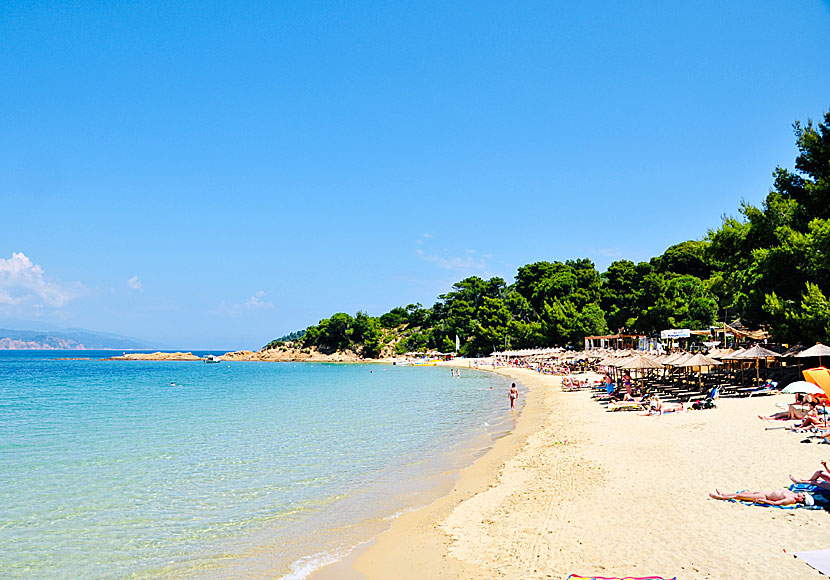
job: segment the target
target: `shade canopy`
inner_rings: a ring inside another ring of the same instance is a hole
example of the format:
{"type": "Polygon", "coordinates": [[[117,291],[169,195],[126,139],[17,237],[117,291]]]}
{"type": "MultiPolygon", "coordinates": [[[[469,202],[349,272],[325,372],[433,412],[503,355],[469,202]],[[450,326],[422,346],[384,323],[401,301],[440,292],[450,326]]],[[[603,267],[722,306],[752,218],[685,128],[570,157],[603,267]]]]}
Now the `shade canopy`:
{"type": "Polygon", "coordinates": [[[740,349],[725,355],[720,356],[721,360],[733,360],[737,359],[739,355],[746,351],[748,349],[740,349]]]}
{"type": "Polygon", "coordinates": [[[805,381],[797,381],[786,386],[782,391],[782,393],[797,394],[825,394],[823,389],[817,385],[813,383],[805,381]]]}
{"type": "Polygon", "coordinates": [[[681,356],[666,363],[664,363],[671,366],[678,367],[683,366],[683,363],[694,356],[688,353],[683,353],[681,356]]]}
{"type": "Polygon", "coordinates": [[[701,354],[696,354],[682,361],[677,362],[675,366],[684,367],[692,367],[713,366],[722,364],[718,361],[701,354]]]}
{"type": "Polygon", "coordinates": [[[663,365],[646,356],[640,356],[634,357],[626,361],[620,365],[622,368],[631,369],[658,369],[663,368],[663,365]]]}
{"type": "Polygon", "coordinates": [[[826,395],[830,398],[830,370],[824,367],[815,367],[817,368],[807,369],[802,371],[806,381],[813,383],[821,387],[826,395]]]}
{"type": "Polygon", "coordinates": [[[830,356],[830,347],[827,346],[820,343],[818,343],[813,346],[799,353],[795,356],[800,358],[813,357],[817,357],[830,356]]]}
{"type": "Polygon", "coordinates": [[[774,358],[780,357],[779,354],[758,345],[752,347],[731,356],[732,359],[751,359],[774,358]]]}

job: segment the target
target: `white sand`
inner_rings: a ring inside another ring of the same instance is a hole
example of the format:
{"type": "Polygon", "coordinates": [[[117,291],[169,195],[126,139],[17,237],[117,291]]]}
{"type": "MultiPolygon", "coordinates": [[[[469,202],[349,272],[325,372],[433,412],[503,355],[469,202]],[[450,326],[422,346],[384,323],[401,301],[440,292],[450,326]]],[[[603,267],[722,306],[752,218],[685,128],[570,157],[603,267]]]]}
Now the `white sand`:
{"type": "MultiPolygon", "coordinates": [[[[800,442],[806,436],[780,430],[764,430],[769,425],[755,416],[776,411],[775,402],[790,402],[791,395],[718,400],[718,408],[649,418],[632,412],[608,413],[585,392],[562,393],[559,379],[522,370],[500,370],[520,380],[531,391],[515,434],[499,441],[493,450],[463,472],[454,492],[431,505],[398,518],[392,528],[349,562],[349,576],[383,579],[464,578],[567,578],[569,574],[616,576],[662,575],[681,579],[774,579],[817,578],[821,575],[790,554],[796,551],[830,548],[830,514],[821,510],[767,508],[711,500],[707,494],[717,488],[726,491],[787,487],[789,472],[805,478],[819,467],[819,459],[830,459],[830,445],[800,442]]],[[[321,572],[316,578],[337,577],[336,568],[321,572]]]]}

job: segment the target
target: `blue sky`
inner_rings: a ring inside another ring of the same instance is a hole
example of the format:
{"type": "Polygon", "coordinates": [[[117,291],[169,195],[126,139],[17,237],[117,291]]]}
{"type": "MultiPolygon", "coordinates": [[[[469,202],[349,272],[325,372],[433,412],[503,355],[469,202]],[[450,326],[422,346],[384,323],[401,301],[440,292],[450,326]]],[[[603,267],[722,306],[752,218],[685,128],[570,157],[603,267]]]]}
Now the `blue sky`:
{"type": "Polygon", "coordinates": [[[590,257],[602,271],[615,259],[647,260],[675,242],[701,238],[744,200],[758,204],[767,193],[775,165],[791,167],[796,155],[791,123],[817,117],[830,108],[830,2],[750,2],[208,3],[6,3],[0,10],[0,200],[0,321],[83,328],[135,336],[157,344],[185,348],[252,348],[339,311],[379,313],[415,301],[428,305],[466,275],[513,277],[518,266],[535,261],[590,257]]]}

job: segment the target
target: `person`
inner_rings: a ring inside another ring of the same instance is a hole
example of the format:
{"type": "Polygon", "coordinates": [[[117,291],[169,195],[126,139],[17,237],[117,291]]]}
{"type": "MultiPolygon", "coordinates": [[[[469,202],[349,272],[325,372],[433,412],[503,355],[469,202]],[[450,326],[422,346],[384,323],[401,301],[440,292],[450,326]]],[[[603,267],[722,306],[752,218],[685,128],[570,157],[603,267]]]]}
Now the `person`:
{"type": "Polygon", "coordinates": [[[714,493],[708,494],[711,498],[719,500],[729,500],[734,499],[748,501],[766,505],[783,506],[794,505],[800,503],[807,505],[814,505],[815,501],[809,493],[803,492],[794,492],[788,489],[782,489],[767,491],[744,491],[736,493],[723,493],[716,489],[714,493]]]}
{"type": "Polygon", "coordinates": [[[515,402],[518,396],[518,390],[515,383],[512,383],[511,387],[509,391],[509,397],[511,409],[515,407],[515,402]]]}
{"type": "Polygon", "coordinates": [[[684,409],[683,403],[664,403],[660,400],[659,396],[655,394],[650,399],[650,407],[646,414],[647,415],[661,415],[665,413],[683,411],[684,409]]]}
{"type": "Polygon", "coordinates": [[[611,396],[614,391],[614,385],[612,381],[609,373],[605,373],[604,380],[607,395],[611,396]]]}
{"type": "Polygon", "coordinates": [[[760,415],[758,417],[763,420],[771,421],[776,420],[803,420],[807,413],[807,410],[801,405],[793,404],[789,404],[787,411],[783,411],[766,416],[760,415]]]}
{"type": "Polygon", "coordinates": [[[830,469],[825,461],[821,460],[821,464],[823,468],[817,471],[808,479],[797,479],[791,473],[789,476],[794,483],[811,484],[819,488],[830,491],[830,469]]]}
{"type": "Polygon", "coordinates": [[[627,395],[630,397],[632,393],[631,392],[631,388],[632,380],[630,374],[626,370],[623,376],[623,384],[626,390],[627,395]]]}
{"type": "Polygon", "coordinates": [[[826,419],[819,418],[817,408],[816,409],[817,403],[814,401],[808,402],[809,408],[801,423],[794,428],[797,429],[809,429],[814,428],[827,429],[828,427],[826,419]]]}

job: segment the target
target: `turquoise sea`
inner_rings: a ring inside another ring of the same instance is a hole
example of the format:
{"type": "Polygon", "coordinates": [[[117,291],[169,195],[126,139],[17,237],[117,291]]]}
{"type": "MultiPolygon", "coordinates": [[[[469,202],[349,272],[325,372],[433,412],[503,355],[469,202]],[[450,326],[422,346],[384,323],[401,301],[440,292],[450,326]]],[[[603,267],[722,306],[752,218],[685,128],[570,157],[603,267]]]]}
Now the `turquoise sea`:
{"type": "Polygon", "coordinates": [[[497,376],[463,369],[461,378],[451,378],[449,369],[366,364],[152,362],[99,360],[117,353],[81,351],[0,351],[0,558],[3,579],[302,578],[321,565],[345,556],[353,547],[383,530],[396,514],[429,498],[454,472],[512,426],[513,416],[506,408],[506,383],[497,376]],[[86,357],[90,360],[58,360],[64,357],[86,357]]]}

